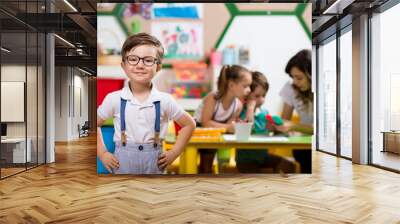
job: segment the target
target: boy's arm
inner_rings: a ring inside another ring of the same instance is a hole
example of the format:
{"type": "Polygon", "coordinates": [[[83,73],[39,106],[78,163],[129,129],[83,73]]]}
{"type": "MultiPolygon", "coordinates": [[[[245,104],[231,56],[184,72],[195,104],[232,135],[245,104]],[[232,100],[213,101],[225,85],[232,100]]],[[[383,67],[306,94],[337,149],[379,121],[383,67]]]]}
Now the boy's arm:
{"type": "Polygon", "coordinates": [[[111,173],[112,173],[112,169],[110,168],[118,168],[119,166],[119,162],[114,156],[114,155],[107,151],[107,150],[104,143],[101,130],[101,127],[105,120],[102,119],[98,117],[97,120],[97,155],[102,162],[106,169],[111,173]]]}
{"type": "Polygon", "coordinates": [[[255,113],[256,105],[256,101],[250,98],[249,98],[246,104],[247,109],[246,112],[246,118],[245,118],[247,122],[254,122],[255,113]]]}
{"type": "Polygon", "coordinates": [[[187,113],[185,112],[176,122],[182,127],[180,130],[175,143],[171,150],[168,151],[163,153],[160,157],[158,161],[158,165],[160,169],[163,169],[170,164],[181,154],[190,138],[191,138],[193,132],[196,126],[194,119],[187,113]]]}

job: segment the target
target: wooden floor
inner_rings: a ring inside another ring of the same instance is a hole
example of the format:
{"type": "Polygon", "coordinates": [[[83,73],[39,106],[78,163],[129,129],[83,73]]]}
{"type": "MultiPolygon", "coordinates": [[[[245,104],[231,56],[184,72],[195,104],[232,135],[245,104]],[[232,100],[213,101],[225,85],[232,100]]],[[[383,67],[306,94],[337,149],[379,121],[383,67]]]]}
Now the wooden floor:
{"type": "Polygon", "coordinates": [[[67,144],[58,144],[56,148],[56,163],[39,167],[0,181],[0,223],[178,223],[374,223],[400,223],[400,175],[368,166],[352,165],[350,161],[341,159],[319,152],[313,152],[313,175],[294,175],[287,177],[269,174],[247,175],[234,175],[219,177],[180,176],[144,177],[120,176],[100,176],[96,175],[95,152],[95,138],[91,137],[67,144]]]}
{"type": "Polygon", "coordinates": [[[379,165],[393,169],[398,170],[400,170],[400,155],[398,154],[393,153],[389,152],[383,152],[376,150],[373,155],[373,163],[379,165]]]}
{"type": "Polygon", "coordinates": [[[2,178],[18,173],[26,170],[25,166],[24,168],[0,168],[1,170],[1,176],[2,178]]]}

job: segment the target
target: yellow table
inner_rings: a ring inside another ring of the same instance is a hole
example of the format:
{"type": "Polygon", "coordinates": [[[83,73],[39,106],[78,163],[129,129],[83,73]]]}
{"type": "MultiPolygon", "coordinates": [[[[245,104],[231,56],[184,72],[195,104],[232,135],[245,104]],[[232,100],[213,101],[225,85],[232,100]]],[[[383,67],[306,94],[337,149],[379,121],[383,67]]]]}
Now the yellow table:
{"type": "MultiPolygon", "coordinates": [[[[233,135],[223,135],[219,141],[191,141],[187,144],[185,149],[180,158],[180,165],[179,170],[180,174],[197,174],[197,167],[198,149],[205,148],[225,148],[248,149],[258,149],[263,150],[268,149],[268,152],[274,154],[292,157],[292,151],[295,149],[306,149],[311,150],[311,136],[289,137],[271,137],[256,135],[252,135],[248,141],[237,141],[233,135]]],[[[163,140],[168,144],[175,144],[175,136],[169,135],[163,140]]]]}

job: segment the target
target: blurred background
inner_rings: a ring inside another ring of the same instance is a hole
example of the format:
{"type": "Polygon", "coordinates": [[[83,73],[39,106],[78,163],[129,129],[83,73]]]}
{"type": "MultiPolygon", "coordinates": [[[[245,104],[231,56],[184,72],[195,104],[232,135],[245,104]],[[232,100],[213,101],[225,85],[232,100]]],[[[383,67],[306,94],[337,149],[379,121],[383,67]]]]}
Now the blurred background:
{"type": "Polygon", "coordinates": [[[256,4],[244,3],[223,3],[219,4],[191,3],[180,4],[176,3],[143,3],[139,4],[125,3],[99,3],[97,20],[98,66],[98,104],[102,103],[102,98],[111,90],[106,86],[115,85],[109,83],[121,83],[126,77],[120,67],[121,58],[120,53],[123,42],[131,34],[142,32],[150,33],[162,41],[166,52],[162,70],[155,79],[156,86],[161,90],[173,94],[184,108],[190,111],[195,109],[200,102],[201,98],[211,90],[216,90],[216,82],[221,66],[225,64],[240,64],[252,70],[258,70],[266,75],[271,85],[265,105],[272,113],[279,113],[283,104],[277,93],[290,78],[284,72],[285,66],[290,57],[302,49],[311,49],[311,4],[285,3],[260,3],[256,4]]]}

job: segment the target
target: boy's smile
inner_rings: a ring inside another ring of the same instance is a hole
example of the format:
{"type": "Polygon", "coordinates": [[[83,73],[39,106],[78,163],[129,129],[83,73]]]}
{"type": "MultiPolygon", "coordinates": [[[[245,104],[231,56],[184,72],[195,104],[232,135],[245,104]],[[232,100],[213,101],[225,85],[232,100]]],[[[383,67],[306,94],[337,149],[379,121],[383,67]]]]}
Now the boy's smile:
{"type": "Polygon", "coordinates": [[[136,83],[145,85],[150,83],[152,79],[155,75],[161,68],[160,64],[156,63],[157,57],[157,48],[153,46],[147,45],[141,45],[133,48],[125,55],[125,59],[121,64],[121,66],[130,80],[136,83]],[[150,65],[152,60],[155,60],[153,65],[150,65]],[[138,63],[135,65],[133,64],[138,63]]]}

